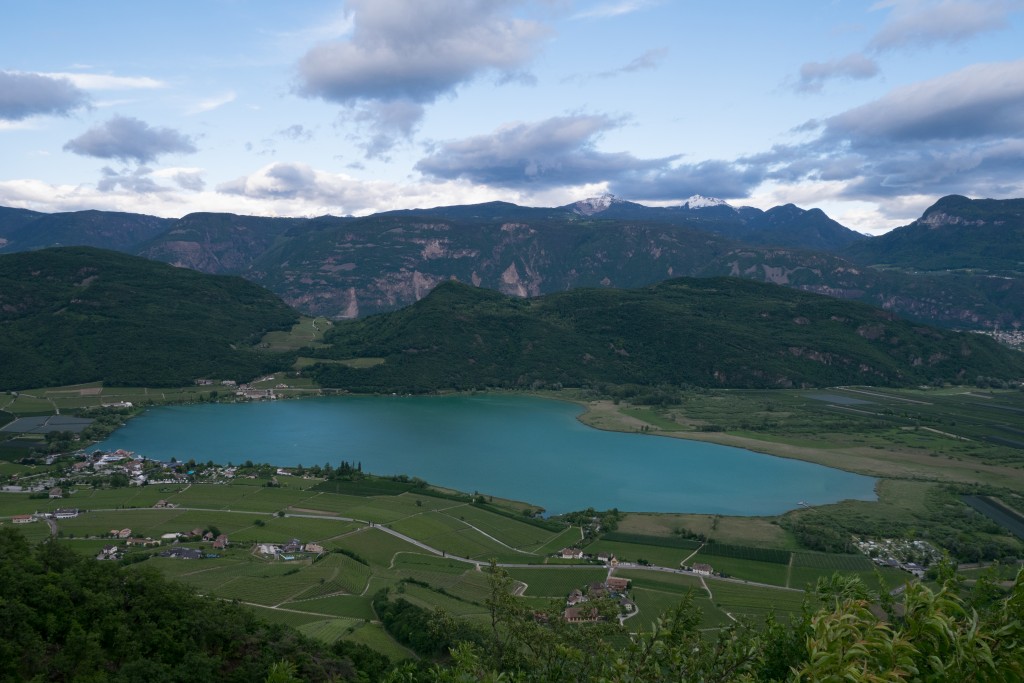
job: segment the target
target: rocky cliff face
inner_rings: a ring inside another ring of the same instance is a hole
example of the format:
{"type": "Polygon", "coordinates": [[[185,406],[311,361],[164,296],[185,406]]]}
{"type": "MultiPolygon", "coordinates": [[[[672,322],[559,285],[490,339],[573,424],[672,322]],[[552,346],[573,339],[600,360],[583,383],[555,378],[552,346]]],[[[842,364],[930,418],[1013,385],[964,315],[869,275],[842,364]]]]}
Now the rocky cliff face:
{"type": "Polygon", "coordinates": [[[46,215],[0,207],[0,240],[8,240],[8,249],[18,250],[33,226],[53,225],[39,240],[75,235],[111,242],[108,246],[203,272],[238,274],[263,285],[303,312],[343,319],[393,310],[421,299],[440,282],[454,280],[524,298],[581,287],[634,288],[674,277],[728,275],[869,303],[915,319],[953,327],[1013,329],[1024,324],[1024,200],[974,200],[953,196],[942,199],[915,223],[874,239],[855,235],[819,212],[788,205],[764,212],[701,198],[681,207],[654,208],[606,197],[554,209],[539,209],[499,203],[392,212],[361,218],[280,219],[206,213],[192,214],[176,221],[126,214],[79,213],[46,215]],[[811,249],[835,248],[839,244],[849,244],[841,255],[811,249]],[[120,241],[103,236],[113,230],[122,236],[120,241]]]}

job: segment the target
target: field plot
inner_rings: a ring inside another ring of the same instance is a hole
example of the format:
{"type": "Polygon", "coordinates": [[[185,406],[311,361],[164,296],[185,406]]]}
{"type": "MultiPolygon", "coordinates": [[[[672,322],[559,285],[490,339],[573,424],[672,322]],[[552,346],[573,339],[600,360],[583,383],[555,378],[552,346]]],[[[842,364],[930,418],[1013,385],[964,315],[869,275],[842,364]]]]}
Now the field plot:
{"type": "Polygon", "coordinates": [[[479,565],[425,554],[409,553],[399,553],[394,557],[393,570],[387,574],[399,578],[409,578],[428,583],[434,588],[467,601],[481,603],[486,599],[490,592],[489,572],[481,569],[479,565]]]}
{"type": "Polygon", "coordinates": [[[450,595],[432,589],[409,583],[400,586],[400,595],[411,602],[429,610],[440,608],[453,615],[459,616],[482,615],[489,613],[482,601],[473,602],[450,595]]]}
{"type": "MultiPolygon", "coordinates": [[[[183,575],[181,579],[193,584],[201,591],[220,597],[268,606],[277,606],[301,595],[321,579],[328,580],[333,574],[332,568],[306,564],[301,562],[267,564],[243,561],[230,564],[225,563],[223,568],[213,569],[199,573],[183,575]]],[[[202,560],[206,564],[216,564],[219,560],[202,560]]]]}
{"type": "Polygon", "coordinates": [[[507,517],[470,505],[463,505],[444,511],[450,515],[456,517],[465,522],[498,539],[511,547],[523,550],[534,551],[543,546],[560,534],[529,523],[507,517]]]}
{"type": "Polygon", "coordinates": [[[574,589],[583,589],[589,584],[595,582],[602,582],[606,579],[608,572],[603,568],[577,568],[552,566],[548,568],[512,568],[508,569],[509,576],[528,585],[523,595],[538,597],[565,598],[574,589]]]}
{"type": "Polygon", "coordinates": [[[158,500],[170,500],[171,496],[175,495],[180,487],[146,486],[134,486],[120,489],[93,489],[82,487],[76,489],[70,498],[64,499],[66,503],[82,509],[100,510],[105,509],[140,508],[151,508],[158,500]]]}
{"type": "Polygon", "coordinates": [[[452,516],[443,513],[431,512],[405,518],[388,525],[396,530],[452,555],[474,559],[488,560],[492,558],[506,558],[512,555],[519,555],[520,559],[528,559],[532,556],[517,553],[452,516]]]}
{"type": "Polygon", "coordinates": [[[259,491],[258,488],[234,484],[230,485],[194,484],[179,492],[169,495],[167,500],[181,507],[220,510],[229,509],[233,507],[240,509],[252,509],[245,505],[240,505],[241,501],[259,491]]]}
{"type": "Polygon", "coordinates": [[[73,534],[77,536],[94,535],[104,535],[115,529],[130,528],[133,536],[159,535],[158,531],[168,527],[171,520],[181,515],[181,511],[164,509],[141,509],[126,511],[113,510],[109,511],[93,511],[82,513],[78,517],[56,521],[59,530],[66,535],[73,534]]]}
{"type": "Polygon", "coordinates": [[[292,512],[343,516],[348,517],[355,517],[350,511],[366,504],[366,498],[341,494],[320,492],[311,490],[308,498],[302,499],[301,504],[297,501],[291,505],[292,512]]]}
{"type": "Polygon", "coordinates": [[[43,521],[37,521],[32,523],[19,525],[15,526],[5,520],[4,527],[14,526],[20,533],[24,535],[27,541],[32,544],[40,542],[44,540],[50,536],[50,530],[48,525],[43,521]]]}
{"type": "Polygon", "coordinates": [[[40,504],[47,502],[39,499],[31,499],[28,493],[5,493],[0,496],[0,517],[9,517],[14,515],[29,514],[46,510],[50,510],[49,506],[45,506],[40,504]]]}
{"type": "Polygon", "coordinates": [[[361,621],[349,619],[330,619],[326,620],[307,623],[299,627],[298,630],[309,637],[328,643],[332,643],[339,639],[346,634],[353,632],[358,625],[361,625],[361,621]]]}
{"type": "Polygon", "coordinates": [[[288,608],[297,610],[365,620],[369,621],[376,618],[371,605],[372,595],[336,595],[328,597],[313,599],[292,601],[285,604],[288,608]]]}
{"type": "Polygon", "coordinates": [[[580,542],[582,533],[580,527],[570,526],[562,531],[552,535],[548,541],[543,545],[531,550],[537,555],[544,557],[559,552],[562,548],[573,546],[580,542]]]}
{"type": "Polygon", "coordinates": [[[695,550],[613,541],[601,539],[587,546],[587,552],[592,553],[608,552],[612,553],[621,561],[637,562],[643,560],[658,566],[678,568],[683,560],[693,554],[695,550]]]}
{"type": "Polygon", "coordinates": [[[786,586],[789,565],[717,556],[706,556],[699,553],[689,563],[701,562],[710,564],[714,570],[730,577],[778,586],[786,586]]]}
{"type": "Polygon", "coordinates": [[[363,592],[371,575],[371,568],[349,557],[339,554],[331,554],[316,562],[311,569],[317,569],[318,577],[311,571],[301,570],[305,577],[315,580],[307,590],[295,596],[292,600],[309,600],[344,593],[357,595],[363,592]]]}
{"type": "Polygon", "coordinates": [[[719,608],[737,618],[745,616],[760,620],[772,612],[781,617],[800,613],[805,597],[803,592],[791,590],[774,590],[719,580],[706,580],[707,586],[712,591],[714,604],[719,608]]]}
{"type": "Polygon", "coordinates": [[[366,623],[359,627],[352,633],[345,636],[345,640],[364,644],[373,649],[384,654],[394,661],[416,658],[414,654],[392,639],[386,632],[380,624],[366,623]]]}
{"type": "Polygon", "coordinates": [[[348,533],[364,526],[360,523],[329,519],[322,519],[284,516],[286,517],[269,517],[265,518],[262,526],[251,526],[230,536],[233,542],[259,542],[282,543],[296,538],[304,543],[312,541],[321,542],[348,533]]]}
{"type": "Polygon", "coordinates": [[[369,528],[329,542],[328,545],[333,548],[340,548],[354,552],[375,567],[389,567],[395,555],[400,552],[423,553],[422,549],[401,539],[374,528],[369,528]]]}
{"type": "MultiPolygon", "coordinates": [[[[647,629],[655,619],[678,606],[687,599],[687,593],[683,593],[660,589],[644,588],[637,588],[630,591],[630,595],[637,606],[639,613],[635,618],[638,622],[630,621],[625,622],[628,628],[635,628],[642,626],[647,629]]],[[[731,621],[722,610],[715,606],[704,590],[695,590],[690,594],[691,606],[701,612],[701,628],[712,629],[727,626],[731,621]]]]}

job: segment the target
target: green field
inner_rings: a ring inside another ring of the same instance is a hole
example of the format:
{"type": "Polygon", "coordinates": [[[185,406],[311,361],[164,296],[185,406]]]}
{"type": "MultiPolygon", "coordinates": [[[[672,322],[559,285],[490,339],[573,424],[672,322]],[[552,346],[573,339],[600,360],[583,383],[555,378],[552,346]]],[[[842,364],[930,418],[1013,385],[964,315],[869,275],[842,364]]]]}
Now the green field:
{"type": "Polygon", "coordinates": [[[524,595],[537,597],[564,598],[574,589],[583,589],[592,582],[603,582],[609,573],[603,568],[589,568],[551,567],[540,569],[512,568],[507,571],[514,580],[527,584],[524,595]]]}

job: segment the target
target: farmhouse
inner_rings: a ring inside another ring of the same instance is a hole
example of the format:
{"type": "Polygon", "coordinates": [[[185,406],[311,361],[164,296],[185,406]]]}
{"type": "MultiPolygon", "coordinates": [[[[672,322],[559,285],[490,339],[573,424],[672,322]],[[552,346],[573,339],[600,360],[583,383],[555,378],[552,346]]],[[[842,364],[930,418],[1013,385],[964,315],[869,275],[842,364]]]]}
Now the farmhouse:
{"type": "Polygon", "coordinates": [[[705,575],[713,575],[713,569],[711,565],[704,563],[695,563],[693,566],[693,571],[698,574],[705,575]]]}
{"type": "Polygon", "coordinates": [[[61,487],[52,487],[49,492],[49,499],[58,499],[63,497],[63,491],[61,487]]]}
{"type": "Polygon", "coordinates": [[[179,547],[168,550],[159,553],[160,557],[172,558],[190,560],[201,559],[203,555],[202,551],[196,549],[179,547]]]}
{"type": "Polygon", "coordinates": [[[126,545],[131,546],[141,546],[145,547],[152,546],[159,546],[161,541],[147,537],[145,538],[135,537],[126,539],[126,545]]]}
{"type": "Polygon", "coordinates": [[[219,534],[216,538],[213,544],[213,549],[223,549],[227,547],[229,543],[228,538],[225,534],[219,534]]]}
{"type": "Polygon", "coordinates": [[[560,554],[562,559],[583,559],[583,551],[578,548],[573,548],[563,548],[560,554]]]}
{"type": "Polygon", "coordinates": [[[588,609],[577,607],[569,607],[563,613],[563,618],[566,622],[573,623],[589,623],[602,620],[597,607],[592,607],[588,609]]]}
{"type": "Polygon", "coordinates": [[[117,554],[118,549],[116,545],[106,545],[97,555],[95,559],[98,560],[114,560],[118,559],[117,554]]]}
{"type": "Polygon", "coordinates": [[[12,522],[16,524],[21,524],[30,523],[36,521],[35,515],[29,514],[27,515],[16,515],[12,517],[12,522]]]}
{"type": "Polygon", "coordinates": [[[317,543],[307,543],[304,548],[306,552],[319,554],[324,552],[324,547],[317,543]]]}
{"type": "Polygon", "coordinates": [[[606,585],[609,590],[616,593],[622,593],[628,589],[630,583],[628,579],[617,577],[609,577],[606,581],[606,585]]]}
{"type": "Polygon", "coordinates": [[[132,530],[129,528],[125,528],[120,530],[116,534],[118,538],[125,539],[132,537],[132,530]]]}

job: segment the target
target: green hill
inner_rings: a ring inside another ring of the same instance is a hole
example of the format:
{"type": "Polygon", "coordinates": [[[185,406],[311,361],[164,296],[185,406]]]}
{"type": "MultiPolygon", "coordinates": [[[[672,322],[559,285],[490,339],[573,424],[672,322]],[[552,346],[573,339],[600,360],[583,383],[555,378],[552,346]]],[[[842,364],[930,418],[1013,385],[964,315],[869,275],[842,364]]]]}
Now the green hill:
{"type": "Polygon", "coordinates": [[[1024,199],[970,199],[956,194],[942,198],[927,210],[917,221],[883,235],[851,245],[843,253],[858,263],[875,264],[932,271],[972,269],[990,273],[1018,276],[1024,272],[1024,199]]]}
{"type": "Polygon", "coordinates": [[[279,358],[252,353],[247,348],[268,330],[288,328],[298,316],[271,293],[238,277],[212,276],[114,252],[85,247],[51,249],[0,256],[0,389],[5,390],[103,380],[107,384],[160,386],[186,384],[201,376],[246,379],[262,372],[279,358]]]}
{"type": "Polygon", "coordinates": [[[694,279],[683,278],[636,290],[576,290],[523,300],[453,282],[443,283],[423,300],[403,310],[336,325],[328,338],[333,347],[318,353],[336,360],[365,357],[385,358],[384,364],[356,369],[340,363],[323,364],[311,370],[324,386],[369,391],[427,391],[445,388],[575,386],[603,384],[690,385],[730,387],[786,387],[868,383],[876,385],[913,385],[939,380],[972,380],[977,376],[1024,377],[1024,356],[976,335],[945,331],[904,321],[869,306],[744,280],[728,278],[694,279]]]}

